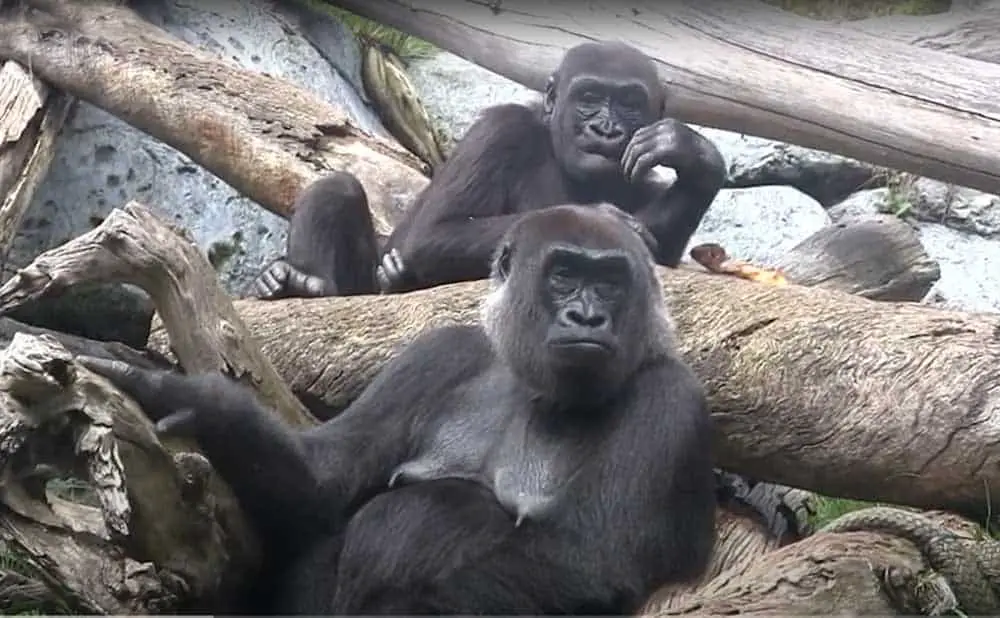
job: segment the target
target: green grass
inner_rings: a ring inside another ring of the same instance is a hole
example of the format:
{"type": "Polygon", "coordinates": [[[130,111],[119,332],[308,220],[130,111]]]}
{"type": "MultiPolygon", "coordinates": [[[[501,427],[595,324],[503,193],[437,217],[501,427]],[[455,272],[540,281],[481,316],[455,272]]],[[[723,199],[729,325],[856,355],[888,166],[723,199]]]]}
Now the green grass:
{"type": "Polygon", "coordinates": [[[879,505],[879,503],[848,499],[816,496],[816,512],[810,518],[810,522],[816,530],[847,513],[879,505]]]}
{"type": "Polygon", "coordinates": [[[951,4],[951,0],[763,0],[767,3],[806,17],[823,20],[855,20],[887,15],[928,15],[947,11],[951,4]]]}

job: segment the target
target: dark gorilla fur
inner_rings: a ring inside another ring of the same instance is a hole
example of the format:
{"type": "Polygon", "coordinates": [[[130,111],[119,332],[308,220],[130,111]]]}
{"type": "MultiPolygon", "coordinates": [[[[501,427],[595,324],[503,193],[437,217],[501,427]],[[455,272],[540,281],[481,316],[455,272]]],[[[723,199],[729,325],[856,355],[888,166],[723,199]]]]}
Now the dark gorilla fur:
{"type": "Polygon", "coordinates": [[[591,204],[608,202],[633,215],[655,240],[653,255],[659,265],[677,266],[687,244],[727,176],[723,159],[712,143],[684,124],[663,116],[666,93],[651,59],[623,42],[584,43],[568,51],[551,78],[542,101],[534,105],[504,104],[485,109],[393,230],[384,247],[378,249],[365,192],[355,177],[341,171],[318,179],[299,196],[293,210],[287,256],[268,267],[254,284],[252,294],[267,299],[289,296],[323,296],[405,291],[489,276],[489,260],[504,233],[524,213],[563,203],[591,204]],[[671,167],[678,173],[676,182],[668,187],[649,174],[655,165],[671,167]]]}
{"type": "Polygon", "coordinates": [[[249,389],[218,374],[192,376],[143,370],[115,361],[87,358],[82,361],[135,398],[164,431],[193,435],[234,491],[264,540],[268,570],[254,588],[261,595],[247,611],[319,614],[632,614],[657,586],[699,578],[707,566],[714,543],[715,485],[711,459],[710,421],[702,385],[675,350],[672,330],[647,246],[611,207],[558,206],[525,215],[505,234],[493,260],[492,291],[484,301],[482,325],[442,327],[423,333],[392,360],[345,413],[301,433],[285,428],[249,389]]]}

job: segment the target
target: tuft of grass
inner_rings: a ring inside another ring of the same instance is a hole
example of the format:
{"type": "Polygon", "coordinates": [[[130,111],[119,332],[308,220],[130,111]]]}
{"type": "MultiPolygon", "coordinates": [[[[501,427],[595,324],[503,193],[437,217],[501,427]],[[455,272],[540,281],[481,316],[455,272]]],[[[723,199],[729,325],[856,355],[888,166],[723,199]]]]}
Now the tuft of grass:
{"type": "Polygon", "coordinates": [[[815,508],[816,512],[810,518],[810,522],[816,530],[845,514],[855,511],[875,506],[879,506],[879,503],[869,502],[857,500],[822,496],[816,496],[815,508]]]}
{"type": "Polygon", "coordinates": [[[297,0],[313,8],[327,13],[342,21],[349,30],[360,39],[371,41],[383,45],[392,51],[404,61],[409,61],[431,57],[437,53],[438,49],[433,44],[390,27],[360,16],[338,7],[333,6],[321,0],[297,0]]]}
{"type": "Polygon", "coordinates": [[[950,9],[951,0],[763,0],[767,3],[809,18],[832,21],[849,21],[888,15],[929,15],[944,12],[950,9]]]}

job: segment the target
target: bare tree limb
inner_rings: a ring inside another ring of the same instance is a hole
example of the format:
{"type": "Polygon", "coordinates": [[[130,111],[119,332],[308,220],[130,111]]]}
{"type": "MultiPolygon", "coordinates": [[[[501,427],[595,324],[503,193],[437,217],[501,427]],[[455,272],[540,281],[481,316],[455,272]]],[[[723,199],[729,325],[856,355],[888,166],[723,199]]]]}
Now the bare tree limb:
{"type": "Polygon", "coordinates": [[[499,4],[463,0],[432,4],[400,0],[336,0],[338,6],[410,33],[533,89],[539,91],[567,48],[588,40],[615,38],[626,40],[654,58],[670,88],[669,112],[682,120],[802,145],[994,193],[1000,192],[1000,157],[993,145],[1000,142],[1000,108],[991,93],[1000,79],[1000,66],[907,45],[838,25],[808,20],[753,0],[688,0],[681,2],[588,3],[587,8],[571,4],[506,0],[499,4]]]}
{"type": "Polygon", "coordinates": [[[354,124],[342,110],[335,109],[311,93],[279,79],[237,66],[228,60],[198,50],[150,24],[129,9],[95,1],[39,0],[26,3],[41,9],[8,8],[0,19],[0,58],[13,59],[28,67],[45,82],[102,108],[177,149],[267,209],[287,217],[302,186],[327,169],[351,171],[366,189],[379,232],[387,232],[405,201],[427,183],[420,160],[390,140],[367,134],[354,124]]]}
{"type": "Polygon", "coordinates": [[[0,314],[26,302],[56,294],[78,283],[129,283],[137,285],[149,293],[170,335],[170,345],[185,370],[192,372],[223,372],[251,383],[259,392],[262,398],[293,425],[311,424],[313,418],[287,387],[270,362],[254,346],[244,346],[243,341],[253,341],[207,259],[185,233],[174,228],[139,204],[131,201],[123,210],[116,209],[96,228],[39,256],[28,266],[18,271],[0,290],[0,314]]]}

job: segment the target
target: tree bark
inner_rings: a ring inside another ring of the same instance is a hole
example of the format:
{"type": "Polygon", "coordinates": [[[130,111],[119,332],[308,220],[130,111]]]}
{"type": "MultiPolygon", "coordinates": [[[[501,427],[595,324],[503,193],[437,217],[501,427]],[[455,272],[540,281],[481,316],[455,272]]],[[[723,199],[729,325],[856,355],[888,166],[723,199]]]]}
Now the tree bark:
{"type": "Polygon", "coordinates": [[[6,255],[19,228],[36,189],[46,175],[53,156],[55,140],[72,105],[73,98],[50,88],[17,62],[0,62],[0,132],[0,257],[6,255]]]}
{"type": "Polygon", "coordinates": [[[994,193],[1000,193],[1000,158],[992,144],[1000,143],[1000,107],[991,95],[995,84],[1000,82],[1000,66],[890,41],[841,26],[805,19],[755,1],[703,0],[671,3],[633,2],[629,7],[592,1],[587,8],[567,3],[542,3],[514,0],[495,3],[455,0],[444,5],[397,0],[336,0],[336,5],[417,36],[535,90],[541,90],[566,49],[584,41],[619,37],[652,56],[670,87],[669,114],[686,121],[802,145],[994,193]]]}
{"type": "Polygon", "coordinates": [[[861,218],[854,218],[822,228],[805,239],[790,251],[774,266],[799,285],[822,287],[841,291],[871,299],[894,302],[921,301],[940,277],[940,267],[926,252],[917,233],[910,225],[893,215],[877,215],[861,218]]]}
{"type": "Polygon", "coordinates": [[[0,20],[0,56],[30,65],[35,75],[58,88],[102,108],[177,149],[267,209],[287,217],[301,188],[324,170],[352,171],[366,189],[378,232],[385,233],[406,204],[399,203],[399,196],[413,195],[426,185],[422,161],[392,141],[368,134],[352,124],[348,116],[307,91],[271,76],[238,67],[229,61],[196,49],[155,27],[129,9],[98,2],[74,2],[70,0],[37,0],[26,3],[34,8],[22,12],[19,7],[7,9],[0,20]]]}
{"type": "MultiPolygon", "coordinates": [[[[997,486],[1000,454],[992,445],[999,437],[988,421],[999,403],[990,386],[997,376],[992,357],[1000,350],[994,340],[995,322],[991,316],[902,304],[884,304],[829,290],[796,286],[775,287],[687,270],[660,269],[661,279],[683,337],[682,351],[706,383],[717,427],[718,465],[759,479],[809,489],[823,494],[980,513],[996,507],[995,498],[982,488],[997,486]]],[[[253,332],[264,357],[253,361],[259,366],[279,365],[292,389],[339,411],[355,399],[388,359],[422,329],[452,323],[474,323],[486,282],[470,282],[399,295],[235,303],[239,313],[220,320],[246,337],[253,332]]],[[[8,309],[25,300],[42,297],[99,270],[107,281],[111,271],[76,260],[77,275],[53,266],[61,262],[53,256],[70,254],[72,242],[44,254],[0,290],[0,308],[8,309]]],[[[182,333],[186,320],[167,317],[168,331],[182,333]]],[[[121,242],[93,240],[77,246],[120,246],[121,242]]],[[[140,256],[141,239],[119,253],[140,256]]],[[[151,343],[163,351],[168,341],[158,332],[151,343]]],[[[208,341],[227,341],[226,336],[206,331],[208,341]]],[[[129,269],[119,265],[117,277],[129,276],[129,269]]],[[[201,365],[214,370],[221,366],[215,361],[201,365]]],[[[178,335],[191,344],[200,338],[178,335]]]]}
{"type": "Polygon", "coordinates": [[[892,15],[849,22],[841,25],[878,37],[887,37],[905,43],[987,62],[1000,63],[1000,40],[995,36],[1000,24],[1000,2],[993,0],[986,2],[975,0],[968,2],[952,0],[952,11],[926,16],[892,15]]]}
{"type": "MultiPolygon", "coordinates": [[[[213,476],[208,460],[192,451],[186,440],[174,439],[161,443],[148,419],[136,405],[101,378],[74,363],[71,354],[50,337],[18,334],[0,355],[0,497],[5,508],[0,521],[0,537],[4,544],[4,570],[24,580],[35,608],[60,607],[65,613],[145,614],[162,612],[173,613],[192,599],[224,602],[222,598],[237,589],[259,562],[260,550],[230,491],[213,476]],[[68,472],[90,483],[97,502],[90,506],[55,496],[45,482],[68,472]]],[[[9,573],[3,573],[1,589],[9,573]]]]}

